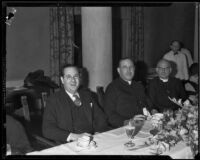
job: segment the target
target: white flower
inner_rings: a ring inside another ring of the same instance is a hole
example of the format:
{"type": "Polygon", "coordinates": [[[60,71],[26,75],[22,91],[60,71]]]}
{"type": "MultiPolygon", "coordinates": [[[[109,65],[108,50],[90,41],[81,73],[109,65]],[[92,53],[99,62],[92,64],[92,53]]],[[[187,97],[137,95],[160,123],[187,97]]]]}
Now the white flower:
{"type": "Polygon", "coordinates": [[[188,114],[188,118],[190,118],[194,117],[194,115],[190,113],[188,114]]]}
{"type": "Polygon", "coordinates": [[[178,102],[179,105],[182,105],[182,99],[179,99],[178,102]]]}
{"type": "Polygon", "coordinates": [[[198,137],[198,131],[197,130],[193,130],[193,132],[196,140],[198,137]]]}
{"type": "Polygon", "coordinates": [[[184,128],[183,127],[180,131],[180,135],[185,135],[188,131],[184,128]]]}
{"type": "Polygon", "coordinates": [[[183,103],[186,107],[187,106],[191,105],[189,100],[188,99],[183,103]]]}

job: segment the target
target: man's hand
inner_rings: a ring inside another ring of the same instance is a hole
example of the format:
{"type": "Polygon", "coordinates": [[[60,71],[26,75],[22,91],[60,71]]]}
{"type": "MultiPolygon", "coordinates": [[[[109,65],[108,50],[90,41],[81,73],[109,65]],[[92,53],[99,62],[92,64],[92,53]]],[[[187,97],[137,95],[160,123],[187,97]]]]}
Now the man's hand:
{"type": "Polygon", "coordinates": [[[146,118],[146,116],[144,115],[135,115],[133,118],[134,121],[144,121],[146,118]]]}
{"type": "Polygon", "coordinates": [[[157,113],[159,112],[155,109],[152,109],[151,112],[152,116],[153,115],[156,113],[157,113]]]}
{"type": "Polygon", "coordinates": [[[75,141],[79,139],[77,138],[80,138],[84,136],[92,137],[91,136],[91,134],[87,133],[78,134],[72,133],[71,132],[70,139],[70,140],[75,141]]]}
{"type": "Polygon", "coordinates": [[[138,127],[138,126],[142,126],[144,123],[146,119],[146,116],[144,115],[135,115],[131,120],[131,122],[130,120],[131,125],[138,127]]]}

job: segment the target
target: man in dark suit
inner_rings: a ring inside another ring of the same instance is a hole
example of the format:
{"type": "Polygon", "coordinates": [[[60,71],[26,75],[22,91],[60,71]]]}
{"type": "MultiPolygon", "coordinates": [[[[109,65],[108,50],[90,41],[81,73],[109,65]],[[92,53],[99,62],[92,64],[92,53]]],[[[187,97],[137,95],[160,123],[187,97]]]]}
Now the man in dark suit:
{"type": "Polygon", "coordinates": [[[96,132],[100,132],[105,131],[109,129],[106,121],[106,117],[102,111],[92,97],[90,91],[85,89],[79,89],[80,81],[79,73],[77,67],[72,65],[65,65],[62,69],[61,76],[61,80],[63,87],[57,92],[53,95],[48,98],[46,107],[44,112],[43,121],[43,134],[45,137],[55,141],[59,143],[65,143],[71,141],[77,140],[83,136],[89,136],[96,132]]]}
{"type": "Polygon", "coordinates": [[[124,58],[119,61],[119,66],[117,69],[118,72],[120,77],[111,82],[106,89],[105,96],[105,104],[104,108],[105,112],[107,115],[109,123],[113,128],[115,128],[123,126],[124,122],[125,121],[132,118],[136,118],[136,116],[134,115],[143,114],[143,108],[146,107],[148,108],[149,103],[148,103],[144,88],[140,82],[135,82],[137,81],[132,80],[134,76],[135,71],[135,67],[133,61],[129,58],[124,58]]]}
{"type": "Polygon", "coordinates": [[[158,75],[158,77],[156,77],[150,82],[148,92],[150,98],[153,104],[153,108],[152,111],[153,113],[158,112],[162,112],[165,110],[176,110],[180,107],[168,99],[170,98],[181,99],[184,101],[187,98],[186,95],[182,82],[178,79],[174,77],[171,77],[170,74],[172,71],[172,69],[169,61],[164,59],[161,59],[157,64],[156,71],[158,75]]]}

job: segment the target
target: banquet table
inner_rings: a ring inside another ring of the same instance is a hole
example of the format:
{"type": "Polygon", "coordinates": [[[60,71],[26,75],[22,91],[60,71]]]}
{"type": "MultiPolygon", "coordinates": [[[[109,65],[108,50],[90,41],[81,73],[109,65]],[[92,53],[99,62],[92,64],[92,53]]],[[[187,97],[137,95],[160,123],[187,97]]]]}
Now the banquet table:
{"type": "MultiPolygon", "coordinates": [[[[136,145],[130,150],[128,150],[124,145],[128,140],[124,127],[121,127],[116,129],[101,133],[94,135],[93,140],[97,143],[97,147],[95,148],[82,148],[77,146],[77,142],[76,141],[74,142],[63,144],[50,148],[44,150],[27,153],[27,155],[153,155],[152,152],[151,146],[144,146],[144,143],[151,135],[148,130],[143,130],[143,129],[134,137],[133,141],[136,145]]],[[[182,140],[169,150],[165,151],[162,155],[167,155],[174,159],[192,159],[192,153],[189,147],[185,145],[185,144],[182,140]]]]}

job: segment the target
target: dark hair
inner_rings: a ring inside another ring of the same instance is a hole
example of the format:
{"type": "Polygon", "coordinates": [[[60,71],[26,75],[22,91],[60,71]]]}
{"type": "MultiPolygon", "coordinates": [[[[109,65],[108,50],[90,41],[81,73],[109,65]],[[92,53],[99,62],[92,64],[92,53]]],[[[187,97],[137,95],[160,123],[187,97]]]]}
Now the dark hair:
{"type": "Polygon", "coordinates": [[[178,40],[172,40],[170,43],[171,46],[174,42],[178,42],[179,46],[182,47],[182,43],[178,40]]]}
{"type": "Polygon", "coordinates": [[[119,68],[121,63],[123,60],[128,60],[132,61],[133,65],[135,65],[133,59],[130,57],[125,57],[123,59],[122,57],[119,61],[118,66],[119,68]]]}
{"type": "Polygon", "coordinates": [[[70,64],[65,64],[61,67],[60,72],[60,76],[62,76],[63,78],[64,74],[64,69],[72,67],[72,68],[76,68],[78,71],[79,73],[79,69],[76,65],[70,64]]]}
{"type": "Polygon", "coordinates": [[[190,76],[197,74],[198,74],[198,63],[194,63],[190,66],[189,71],[190,76]]]}

